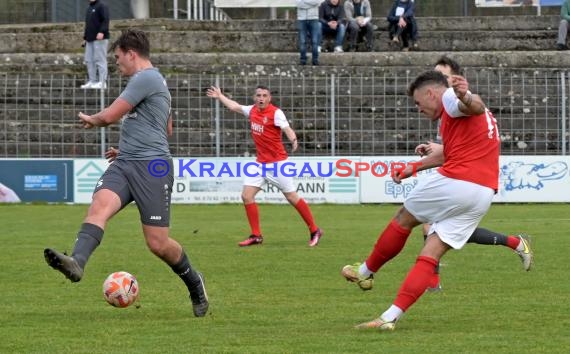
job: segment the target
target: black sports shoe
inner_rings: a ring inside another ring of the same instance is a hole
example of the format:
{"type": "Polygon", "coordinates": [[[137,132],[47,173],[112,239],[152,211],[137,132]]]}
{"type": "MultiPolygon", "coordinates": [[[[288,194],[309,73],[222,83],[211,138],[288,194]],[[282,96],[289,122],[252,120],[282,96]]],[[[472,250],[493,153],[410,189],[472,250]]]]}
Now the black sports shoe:
{"type": "Polygon", "coordinates": [[[61,272],[68,279],[72,282],[76,282],[80,281],[83,275],[83,269],[79,265],[75,259],[65,254],[49,248],[44,249],[44,255],[45,259],[49,266],[61,272]]]}
{"type": "Polygon", "coordinates": [[[193,307],[193,312],[196,317],[201,317],[205,316],[207,312],[209,307],[209,303],[204,280],[203,275],[199,272],[197,272],[200,282],[190,293],[190,297],[193,307]]]}

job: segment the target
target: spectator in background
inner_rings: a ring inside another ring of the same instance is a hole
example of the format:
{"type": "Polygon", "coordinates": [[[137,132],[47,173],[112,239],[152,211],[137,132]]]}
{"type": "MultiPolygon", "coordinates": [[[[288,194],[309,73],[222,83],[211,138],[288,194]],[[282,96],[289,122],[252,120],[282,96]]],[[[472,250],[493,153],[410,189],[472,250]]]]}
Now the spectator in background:
{"type": "Polygon", "coordinates": [[[80,87],[84,89],[106,89],[107,70],[107,50],[109,38],[109,11],[107,5],[99,0],[89,0],[90,3],[86,11],[84,37],[85,57],[85,61],[88,73],[88,82],[80,87]]]}
{"type": "Polygon", "coordinates": [[[320,45],[322,32],[319,20],[319,5],[322,0],[296,0],[297,8],[297,26],[299,34],[300,65],[305,65],[307,61],[307,35],[309,34],[311,39],[312,59],[312,65],[319,65],[319,51],[318,49],[320,45]]]}
{"type": "Polygon", "coordinates": [[[561,20],[559,26],[559,31],[558,36],[557,47],[556,45],[557,50],[567,50],[569,49],[566,43],[566,40],[568,32],[570,20],[570,0],[565,0],[561,7],[561,20]]]}
{"type": "Polygon", "coordinates": [[[407,51],[410,49],[410,45],[415,48],[417,48],[417,25],[414,17],[415,7],[414,0],[396,0],[393,5],[387,17],[389,24],[389,33],[392,43],[402,43],[402,51],[407,51]]]}
{"type": "Polygon", "coordinates": [[[324,0],[319,7],[319,18],[322,28],[323,37],[327,34],[334,34],[335,36],[334,52],[344,52],[342,47],[346,31],[346,16],[344,11],[344,7],[340,4],[340,0],[324,0]]]}
{"type": "Polygon", "coordinates": [[[358,34],[363,34],[366,39],[366,45],[367,51],[373,51],[373,26],[371,22],[372,14],[371,8],[369,0],[347,0],[344,5],[344,9],[348,24],[348,30],[350,46],[348,51],[356,51],[358,34]]]}

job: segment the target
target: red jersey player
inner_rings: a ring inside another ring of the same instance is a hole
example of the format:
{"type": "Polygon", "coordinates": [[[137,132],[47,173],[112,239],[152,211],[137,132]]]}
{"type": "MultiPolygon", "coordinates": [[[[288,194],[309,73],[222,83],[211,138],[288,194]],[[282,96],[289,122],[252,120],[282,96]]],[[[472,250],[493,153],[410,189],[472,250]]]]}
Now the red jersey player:
{"type": "MultiPolygon", "coordinates": [[[[412,306],[428,287],[441,257],[451,248],[458,249],[462,248],[488,210],[498,185],[500,144],[496,122],[486,109],[484,103],[468,91],[468,82],[462,76],[452,76],[450,89],[446,76],[437,71],[429,71],[420,75],[411,83],[408,93],[412,97],[420,112],[433,121],[441,119],[441,136],[444,149],[438,149],[424,158],[418,171],[440,166],[436,171],[420,178],[418,183],[406,199],[403,206],[379,237],[371,253],[364,263],[343,267],[342,274],[347,280],[358,283],[361,287],[372,284],[372,275],[401,251],[412,229],[423,223],[431,224],[429,235],[414,265],[401,287],[393,304],[375,320],[360,324],[356,328],[374,328],[382,330],[393,330],[396,323],[408,308],[412,306]]],[[[407,168],[393,178],[397,184],[403,179],[411,176],[411,170],[407,168]]]]}
{"type": "Polygon", "coordinates": [[[266,86],[256,86],[254,97],[254,105],[244,106],[228,98],[221,92],[220,88],[213,86],[207,90],[207,96],[217,99],[229,109],[234,112],[242,114],[249,118],[251,134],[255,144],[256,150],[257,171],[248,170],[244,182],[242,197],[251,231],[251,235],[245,240],[239,243],[239,246],[249,246],[263,243],[263,238],[260,227],[258,206],[255,201],[255,197],[265,183],[270,183],[278,187],[290,204],[294,206],[308,226],[310,234],[309,246],[316,246],[323,234],[322,230],[315,224],[311,211],[307,203],[297,193],[291,176],[280,173],[282,165],[287,162],[288,156],[282,142],[282,133],[284,133],[292,144],[292,151],[297,150],[298,144],[295,132],[290,126],[282,110],[271,103],[271,92],[266,86]],[[262,168],[264,164],[273,166],[268,169],[262,168]]]}

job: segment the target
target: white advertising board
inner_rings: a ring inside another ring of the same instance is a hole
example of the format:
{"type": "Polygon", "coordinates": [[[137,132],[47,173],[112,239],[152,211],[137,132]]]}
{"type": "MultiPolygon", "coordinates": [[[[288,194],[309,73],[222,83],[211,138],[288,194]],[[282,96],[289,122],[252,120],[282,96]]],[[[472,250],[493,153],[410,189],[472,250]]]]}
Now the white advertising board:
{"type": "Polygon", "coordinates": [[[105,159],[74,159],[74,203],[91,203],[92,199],[92,194],[97,183],[109,164],[105,159]]]}
{"type": "MultiPolygon", "coordinates": [[[[241,192],[246,171],[251,167],[252,160],[243,158],[200,158],[196,159],[186,158],[174,158],[174,165],[175,174],[172,198],[172,203],[241,203],[241,192]]],[[[355,204],[360,203],[360,189],[359,182],[356,178],[335,176],[335,163],[339,159],[323,157],[324,158],[289,158],[290,164],[284,172],[294,175],[293,179],[298,193],[303,198],[309,203],[340,203],[355,204]]],[[[256,197],[256,201],[262,203],[288,203],[283,195],[277,188],[267,183],[256,197]]]]}
{"type": "MultiPolygon", "coordinates": [[[[500,165],[499,190],[494,199],[494,202],[570,202],[570,157],[566,156],[500,156],[500,165]]],[[[378,178],[368,173],[361,176],[361,203],[402,203],[411,190],[415,187],[418,178],[410,178],[403,181],[401,185],[394,184],[389,176],[378,178]]],[[[417,161],[415,157],[397,157],[387,158],[361,157],[362,161],[372,164],[380,160],[386,162],[398,161],[402,162],[417,161]]],[[[424,173],[431,173],[431,171],[422,171],[417,177],[424,173]]]]}
{"type": "MultiPolygon", "coordinates": [[[[432,173],[432,170],[418,173],[418,177],[406,179],[399,185],[392,181],[391,174],[397,164],[405,164],[418,160],[412,156],[396,156],[394,157],[339,157],[291,158],[286,173],[293,174],[297,192],[310,203],[344,203],[348,204],[369,203],[402,203],[415,186],[423,174],[432,173]]],[[[499,190],[493,202],[570,202],[570,156],[500,156],[500,167],[499,190]]],[[[172,197],[172,203],[241,203],[241,194],[246,164],[254,162],[244,158],[202,158],[198,159],[184,158],[174,158],[174,181],[172,197]]],[[[91,203],[92,193],[101,176],[109,165],[105,159],[75,159],[73,171],[74,179],[74,203],[91,203]]],[[[272,185],[265,185],[255,200],[261,203],[287,203],[280,191],[272,185]]]]}

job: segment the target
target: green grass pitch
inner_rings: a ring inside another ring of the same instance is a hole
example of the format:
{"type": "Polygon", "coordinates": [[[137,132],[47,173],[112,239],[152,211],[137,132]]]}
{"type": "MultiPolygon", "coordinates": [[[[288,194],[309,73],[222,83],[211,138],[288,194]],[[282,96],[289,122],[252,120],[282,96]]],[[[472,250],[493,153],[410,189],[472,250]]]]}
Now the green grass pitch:
{"type": "Polygon", "coordinates": [[[423,239],[419,229],[414,230],[403,252],[376,275],[374,290],[365,293],[339,276],[341,267],[366,258],[378,236],[398,207],[394,205],[312,205],[313,214],[325,233],[320,245],[312,249],[307,246],[308,232],[295,210],[287,205],[259,205],[265,241],[262,246],[240,249],[236,244],[249,234],[242,205],[173,205],[171,235],[185,247],[193,264],[204,273],[211,304],[209,314],[204,318],[194,318],[185,287],[169,268],[146,249],[136,207],[127,207],[108,224],[103,242],[91,258],[82,281],[73,285],[46,265],[42,255],[45,247],[71,251],[75,236],[88,207],[84,205],[0,205],[2,225],[0,233],[0,353],[395,353],[567,353],[570,349],[570,260],[570,208],[568,204],[521,205],[494,205],[480,226],[504,233],[524,232],[532,235],[536,262],[531,272],[524,272],[518,257],[506,247],[469,245],[460,251],[450,251],[441,262],[443,292],[424,295],[405,315],[394,332],[356,331],[352,326],[377,316],[389,306],[421,247],[423,239]],[[141,290],[140,308],[117,309],[107,305],[102,296],[102,282],[109,273],[120,270],[131,272],[137,277],[141,290]]]}

